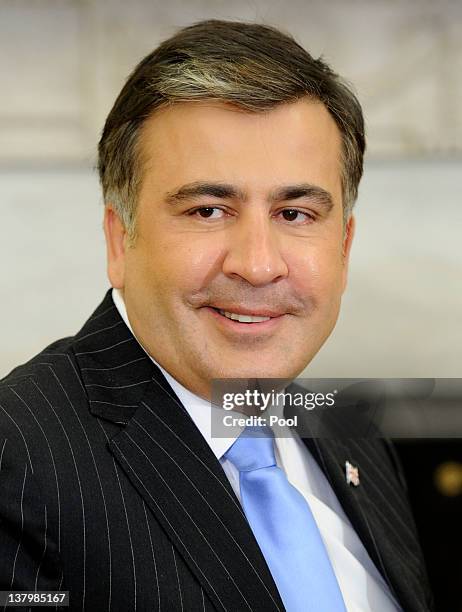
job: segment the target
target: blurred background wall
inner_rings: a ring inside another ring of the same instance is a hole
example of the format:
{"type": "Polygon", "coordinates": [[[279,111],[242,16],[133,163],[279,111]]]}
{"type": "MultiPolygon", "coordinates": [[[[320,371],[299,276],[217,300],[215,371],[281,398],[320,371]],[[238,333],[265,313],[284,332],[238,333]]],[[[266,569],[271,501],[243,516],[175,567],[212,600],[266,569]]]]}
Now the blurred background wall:
{"type": "Polygon", "coordinates": [[[177,28],[204,18],[245,19],[275,25],[292,33],[315,56],[321,55],[353,84],[364,107],[368,136],[366,170],[357,207],[358,230],[352,254],[350,283],[337,329],[305,373],[314,376],[459,376],[462,353],[461,313],[462,309],[462,204],[460,195],[462,147],[462,3],[455,1],[346,0],[325,2],[320,0],[238,0],[231,3],[218,0],[139,0],[135,2],[86,0],[11,0],[0,3],[0,205],[3,237],[0,243],[1,287],[0,314],[1,337],[0,376],[59,336],[74,334],[107,289],[100,192],[94,168],[96,143],[105,118],[132,66],[177,28]]]}
{"type": "Polygon", "coordinates": [[[321,55],[353,84],[364,107],[368,137],[366,170],[357,207],[358,230],[353,248],[350,283],[337,329],[305,373],[314,376],[460,376],[462,358],[462,206],[460,190],[462,178],[462,3],[456,1],[345,0],[325,2],[321,0],[238,0],[231,3],[218,0],[139,0],[135,2],[86,0],[13,0],[0,2],[0,205],[3,237],[0,243],[1,287],[0,314],[1,337],[0,376],[59,336],[74,334],[108,288],[105,271],[101,197],[94,168],[96,145],[104,120],[121,86],[134,64],[177,28],[204,18],[241,19],[268,23],[289,31],[315,56],[321,55]]]}
{"type": "MultiPolygon", "coordinates": [[[[242,19],[274,25],[292,33],[315,57],[321,55],[354,85],[365,112],[368,137],[366,167],[356,211],[358,226],[352,253],[349,285],[337,329],[305,373],[311,377],[461,377],[462,356],[462,3],[457,0],[329,0],[172,0],[165,2],[158,0],[0,0],[0,203],[1,223],[0,260],[0,377],[59,337],[75,334],[108,289],[102,228],[102,204],[95,172],[96,144],[105,118],[128,73],[139,60],[179,27],[206,18],[242,19]]],[[[462,496],[462,456],[460,441],[398,447],[409,480],[411,497],[439,607],[446,612],[462,610],[460,587],[462,577],[460,516],[462,496]],[[453,467],[459,475],[458,487],[444,490],[437,477],[441,466],[453,467]]]]}

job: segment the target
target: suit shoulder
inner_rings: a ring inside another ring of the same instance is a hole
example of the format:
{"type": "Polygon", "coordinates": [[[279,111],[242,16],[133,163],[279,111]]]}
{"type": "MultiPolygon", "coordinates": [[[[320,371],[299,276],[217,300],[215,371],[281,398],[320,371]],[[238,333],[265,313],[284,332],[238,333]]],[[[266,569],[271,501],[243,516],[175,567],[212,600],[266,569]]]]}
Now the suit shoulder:
{"type": "Polygon", "coordinates": [[[64,355],[67,358],[73,359],[73,353],[71,349],[75,336],[69,336],[55,341],[24,363],[15,367],[4,377],[0,381],[0,395],[3,387],[4,388],[12,384],[18,384],[23,380],[32,376],[36,377],[40,371],[41,366],[47,366],[55,363],[61,359],[64,355]]]}
{"type": "Polygon", "coordinates": [[[22,429],[22,423],[30,420],[30,415],[23,408],[28,407],[34,408],[56,394],[57,390],[66,388],[71,380],[79,380],[78,366],[72,348],[74,336],[60,339],[54,342],[26,362],[17,366],[6,376],[0,382],[0,433],[22,429]]]}

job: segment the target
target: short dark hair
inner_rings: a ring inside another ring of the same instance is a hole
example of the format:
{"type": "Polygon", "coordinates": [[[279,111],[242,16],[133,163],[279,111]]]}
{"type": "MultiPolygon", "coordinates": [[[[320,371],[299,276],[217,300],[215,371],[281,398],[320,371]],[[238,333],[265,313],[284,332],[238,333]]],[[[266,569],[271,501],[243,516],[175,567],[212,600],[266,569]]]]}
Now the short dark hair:
{"type": "Polygon", "coordinates": [[[360,104],[348,86],[321,58],[315,59],[289,35],[271,26],[233,21],[206,20],[184,28],[161,44],[138,64],[127,80],[107,118],[98,147],[98,167],[105,203],[111,202],[121,218],[131,238],[135,236],[136,208],[143,168],[140,143],[140,134],[144,123],[156,109],[179,102],[214,100],[230,103],[248,112],[259,112],[271,109],[280,104],[294,102],[305,96],[323,103],[337,124],[342,138],[342,187],[344,219],[349,217],[357,196],[359,182],[362,175],[365,145],[364,122],[360,104]]]}

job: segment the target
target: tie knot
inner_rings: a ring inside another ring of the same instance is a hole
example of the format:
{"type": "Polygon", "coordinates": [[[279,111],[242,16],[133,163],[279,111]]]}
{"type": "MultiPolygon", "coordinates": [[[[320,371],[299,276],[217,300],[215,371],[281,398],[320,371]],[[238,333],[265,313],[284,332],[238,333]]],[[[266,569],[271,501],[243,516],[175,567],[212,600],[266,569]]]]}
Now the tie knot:
{"type": "Polygon", "coordinates": [[[275,466],[276,462],[274,450],[274,435],[270,427],[258,427],[248,426],[244,430],[233,444],[223,456],[233,463],[240,473],[243,471],[247,472],[262,468],[275,466]]]}

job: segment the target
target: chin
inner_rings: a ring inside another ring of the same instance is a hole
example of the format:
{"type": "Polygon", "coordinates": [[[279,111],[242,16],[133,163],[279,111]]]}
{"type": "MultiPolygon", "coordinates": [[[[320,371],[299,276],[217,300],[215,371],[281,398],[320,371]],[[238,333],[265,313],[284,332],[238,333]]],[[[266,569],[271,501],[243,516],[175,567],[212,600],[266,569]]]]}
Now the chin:
{"type": "Polygon", "coordinates": [[[222,368],[219,375],[215,378],[234,378],[238,379],[249,378],[266,379],[264,378],[287,379],[293,379],[303,370],[303,366],[298,370],[296,370],[292,367],[289,368],[287,363],[283,364],[276,364],[272,363],[267,365],[261,364],[256,365],[255,362],[246,365],[241,363],[236,365],[222,368]]]}

